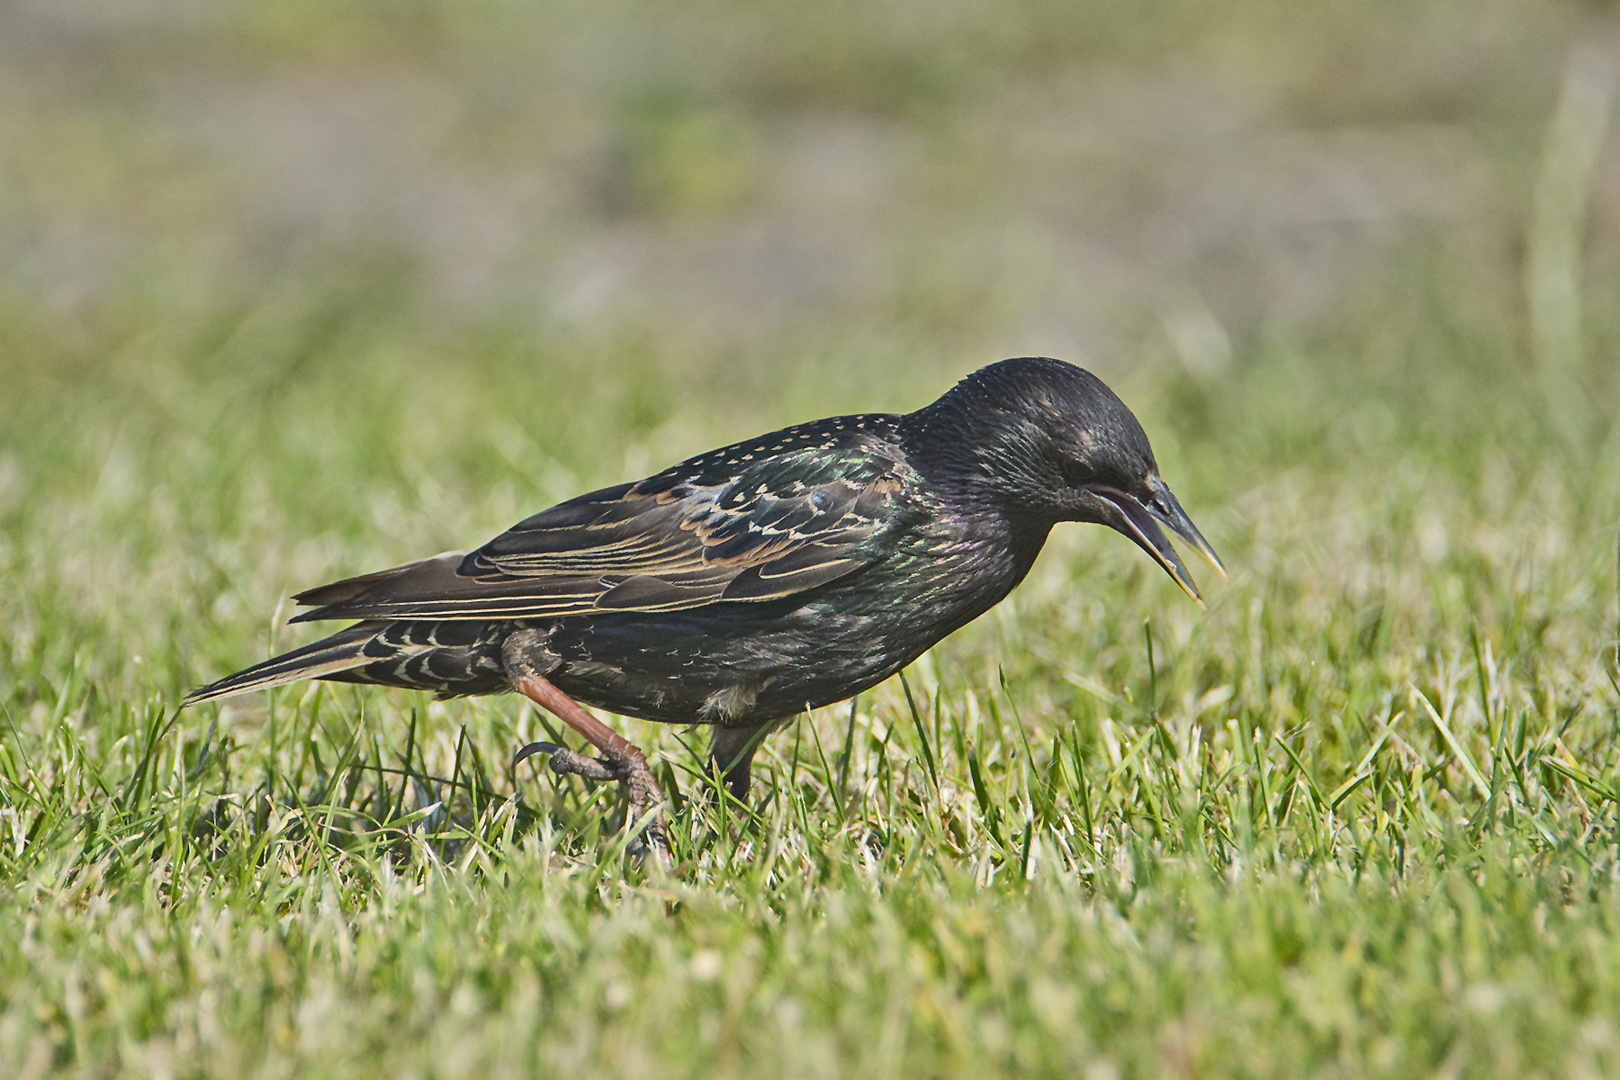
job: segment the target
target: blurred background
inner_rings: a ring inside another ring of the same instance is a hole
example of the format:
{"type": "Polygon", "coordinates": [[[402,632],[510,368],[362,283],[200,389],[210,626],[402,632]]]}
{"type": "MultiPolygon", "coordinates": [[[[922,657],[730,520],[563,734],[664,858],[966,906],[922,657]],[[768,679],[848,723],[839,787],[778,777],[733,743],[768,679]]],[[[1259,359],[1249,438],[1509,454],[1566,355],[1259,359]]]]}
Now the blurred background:
{"type": "MultiPolygon", "coordinates": [[[[1104,357],[1123,365],[1163,341],[1195,367],[1213,368],[1259,329],[1327,320],[1416,234],[1444,237],[1444,254],[1495,270],[1513,295],[1539,153],[1567,74],[1612,83],[1617,20],[1607,4],[1418,2],[1317,9],[1261,0],[1234,5],[980,2],[799,5],[475,2],[12,0],[0,10],[6,196],[3,240],[13,301],[70,324],[92,319],[118,301],[177,303],[193,312],[342,287],[407,296],[426,324],[506,321],[518,335],[650,331],[664,341],[737,350],[725,366],[750,367],[865,337],[915,339],[961,350],[952,370],[990,350],[1104,357]]],[[[1620,218],[1612,142],[1590,178],[1594,267],[1613,272],[1620,218]]]]}
{"type": "MultiPolygon", "coordinates": [[[[1256,524],[1282,484],[1328,492],[1347,469],[1370,491],[1483,468],[1480,447],[1501,444],[1492,483],[1522,494],[1543,468],[1578,469],[1577,500],[1612,497],[1620,308],[1620,140],[1611,131],[1620,59],[1620,16],[1613,4],[1478,0],[1347,4],[939,0],[889,3],[339,0],[5,0],[0,28],[0,572],[25,586],[4,591],[11,700],[25,706],[70,669],[171,692],[253,659],[287,591],[442,549],[471,546],[540,506],[778,424],[836,412],[914,409],[980,364],[1020,353],[1060,356],[1097,369],[1143,416],[1173,484],[1222,550],[1263,568],[1256,524]],[[156,664],[142,677],[127,656],[83,646],[100,628],[156,664]]],[[[1299,514],[1330,534],[1337,520],[1318,505],[1299,514]]]]}

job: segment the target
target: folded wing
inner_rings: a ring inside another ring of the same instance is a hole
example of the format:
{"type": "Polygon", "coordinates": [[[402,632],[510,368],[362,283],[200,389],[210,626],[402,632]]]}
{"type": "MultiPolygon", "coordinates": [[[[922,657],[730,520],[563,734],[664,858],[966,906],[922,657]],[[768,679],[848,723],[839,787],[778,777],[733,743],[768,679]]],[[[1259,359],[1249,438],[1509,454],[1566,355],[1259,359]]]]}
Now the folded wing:
{"type": "Polygon", "coordinates": [[[553,618],[607,611],[672,611],[725,601],[765,601],[799,593],[853,572],[879,556],[898,533],[926,512],[926,496],[918,477],[895,446],[864,433],[849,432],[835,445],[798,446],[770,453],[763,447],[735,446],[726,462],[745,467],[717,469],[714,455],[705,455],[636,484],[609,488],[568,501],[525,520],[473,552],[455,552],[306,591],[294,599],[317,608],[292,621],[335,619],[504,619],[553,618]]]}

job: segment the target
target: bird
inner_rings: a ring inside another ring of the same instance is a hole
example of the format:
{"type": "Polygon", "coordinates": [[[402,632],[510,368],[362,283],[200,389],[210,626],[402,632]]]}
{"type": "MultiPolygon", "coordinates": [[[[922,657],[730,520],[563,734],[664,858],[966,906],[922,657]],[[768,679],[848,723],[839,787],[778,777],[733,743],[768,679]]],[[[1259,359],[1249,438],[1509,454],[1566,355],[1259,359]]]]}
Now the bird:
{"type": "Polygon", "coordinates": [[[583,706],[653,721],[713,726],[707,767],[733,797],[746,799],[759,740],[808,710],[843,701],[885,680],[1006,597],[1028,574],[1053,527],[1060,522],[1102,523],[1131,539],[1202,608],[1202,598],[1166,529],[1225,578],[1224,565],[1163,480],[1144,429],[1121,399],[1090,371],[1058,359],[1023,356],[991,364],[967,375],[932,403],[912,412],[844,415],[802,423],[694,456],[649,477],[584,494],[530,516],[476,549],[446,553],[297,593],[295,622],[351,621],[343,630],[191,691],[182,704],[194,705],[310,678],[426,690],[443,698],[517,691],[576,730],[600,755],[592,757],[551,742],[529,743],[513,762],[544,752],[554,773],[621,783],[629,796],[631,847],[668,868],[672,859],[660,788],[642,752],[583,706]]]}

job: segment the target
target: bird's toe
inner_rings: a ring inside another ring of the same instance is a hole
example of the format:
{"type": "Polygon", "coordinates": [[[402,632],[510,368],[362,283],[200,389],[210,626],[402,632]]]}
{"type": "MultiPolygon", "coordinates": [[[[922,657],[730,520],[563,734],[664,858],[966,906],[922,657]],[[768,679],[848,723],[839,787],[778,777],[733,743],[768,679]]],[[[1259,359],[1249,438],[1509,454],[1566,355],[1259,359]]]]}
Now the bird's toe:
{"type": "Polygon", "coordinates": [[[514,767],[530,756],[540,753],[549,754],[549,768],[558,775],[578,775],[595,781],[622,781],[628,779],[626,771],[620,764],[604,759],[588,757],[559,744],[547,742],[537,742],[526,745],[518,752],[513,761],[514,767]]]}

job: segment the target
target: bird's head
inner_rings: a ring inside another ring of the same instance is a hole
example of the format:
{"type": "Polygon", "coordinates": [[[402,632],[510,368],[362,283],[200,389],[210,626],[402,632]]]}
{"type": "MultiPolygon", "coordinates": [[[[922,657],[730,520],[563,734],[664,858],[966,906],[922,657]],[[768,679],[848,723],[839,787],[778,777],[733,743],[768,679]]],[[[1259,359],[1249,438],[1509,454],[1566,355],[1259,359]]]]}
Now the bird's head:
{"type": "Polygon", "coordinates": [[[1152,557],[1200,605],[1199,591],[1164,531],[1168,528],[1225,578],[1219,558],[1161,478],[1148,438],[1130,410],[1100,379],[1081,368],[1048,358],[1019,358],[993,364],[970,375],[927,410],[930,442],[952,460],[964,497],[996,504],[1009,519],[1026,521],[1043,532],[1058,520],[1105,524],[1129,537],[1152,557]]]}

